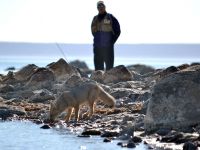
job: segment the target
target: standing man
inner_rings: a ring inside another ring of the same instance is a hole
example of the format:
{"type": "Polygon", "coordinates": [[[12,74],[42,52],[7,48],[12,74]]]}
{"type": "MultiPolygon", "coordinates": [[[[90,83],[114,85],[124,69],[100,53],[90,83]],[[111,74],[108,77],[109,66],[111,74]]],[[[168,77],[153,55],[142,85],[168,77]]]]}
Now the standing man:
{"type": "Polygon", "coordinates": [[[121,32],[120,30],[120,26],[118,21],[113,15],[106,12],[106,8],[104,3],[103,1],[99,1],[97,4],[97,8],[99,13],[93,19],[91,27],[92,33],[94,37],[94,42],[93,46],[94,54],[94,60],[95,70],[104,70],[104,62],[106,66],[106,70],[113,68],[114,62],[114,45],[118,38],[121,32]]]}

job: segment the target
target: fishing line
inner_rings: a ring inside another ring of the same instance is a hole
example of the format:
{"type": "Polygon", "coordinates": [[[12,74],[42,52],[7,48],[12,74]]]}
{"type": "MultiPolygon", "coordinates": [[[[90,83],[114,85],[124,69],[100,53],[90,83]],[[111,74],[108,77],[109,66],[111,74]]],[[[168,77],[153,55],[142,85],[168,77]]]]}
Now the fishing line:
{"type": "Polygon", "coordinates": [[[66,61],[67,62],[68,62],[65,54],[63,50],[57,42],[55,42],[56,45],[60,52],[63,56],[66,61]]]}

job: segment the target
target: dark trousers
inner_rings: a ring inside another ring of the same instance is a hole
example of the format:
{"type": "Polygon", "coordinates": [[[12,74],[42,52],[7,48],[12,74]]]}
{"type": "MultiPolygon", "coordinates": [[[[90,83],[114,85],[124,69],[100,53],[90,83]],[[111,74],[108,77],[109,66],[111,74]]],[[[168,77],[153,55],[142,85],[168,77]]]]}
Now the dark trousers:
{"type": "Polygon", "coordinates": [[[94,60],[95,70],[104,70],[104,62],[106,66],[106,70],[110,70],[109,69],[113,68],[114,62],[114,46],[109,46],[111,47],[101,48],[95,48],[94,46],[94,60]]]}

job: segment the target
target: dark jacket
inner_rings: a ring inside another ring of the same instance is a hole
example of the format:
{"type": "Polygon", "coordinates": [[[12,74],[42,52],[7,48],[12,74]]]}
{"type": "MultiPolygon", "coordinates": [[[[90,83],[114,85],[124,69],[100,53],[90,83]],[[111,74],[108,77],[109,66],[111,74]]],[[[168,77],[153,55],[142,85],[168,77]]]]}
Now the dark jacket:
{"type": "Polygon", "coordinates": [[[114,44],[117,40],[121,32],[120,27],[120,25],[118,21],[112,14],[107,13],[103,16],[98,15],[94,17],[92,23],[91,27],[92,33],[94,37],[94,47],[97,48],[103,48],[113,46],[114,44]]]}

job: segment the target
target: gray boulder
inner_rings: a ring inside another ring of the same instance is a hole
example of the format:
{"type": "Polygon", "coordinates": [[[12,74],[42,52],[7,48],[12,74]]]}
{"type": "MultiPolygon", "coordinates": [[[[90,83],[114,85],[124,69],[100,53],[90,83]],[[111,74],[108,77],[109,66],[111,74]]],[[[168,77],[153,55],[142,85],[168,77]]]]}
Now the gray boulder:
{"type": "Polygon", "coordinates": [[[26,66],[21,69],[15,73],[15,76],[14,76],[17,80],[22,81],[26,81],[36,70],[37,68],[38,70],[38,66],[37,66],[33,64],[30,64],[26,66]]]}
{"type": "Polygon", "coordinates": [[[81,76],[80,75],[76,68],[66,62],[65,60],[61,58],[62,59],[60,59],[56,62],[52,63],[48,65],[48,68],[52,70],[56,78],[56,80],[60,81],[61,80],[65,80],[69,78],[69,77],[73,75],[77,75],[81,76]]]}
{"type": "Polygon", "coordinates": [[[97,81],[98,82],[106,84],[111,83],[116,83],[124,81],[129,81],[133,80],[133,75],[125,66],[121,65],[119,66],[117,66],[105,72],[103,71],[97,71],[93,72],[90,78],[93,80],[97,81]]]}
{"type": "Polygon", "coordinates": [[[54,100],[55,98],[53,94],[54,93],[52,93],[46,89],[43,89],[34,91],[33,90],[34,94],[34,95],[30,97],[29,102],[36,103],[41,103],[45,102],[49,100],[54,100]]]}
{"type": "Polygon", "coordinates": [[[31,76],[28,82],[26,83],[25,88],[28,88],[34,90],[43,89],[41,88],[51,89],[52,86],[55,80],[55,77],[52,71],[47,68],[38,68],[31,76]]]}
{"type": "Polygon", "coordinates": [[[149,131],[165,127],[170,128],[182,128],[199,123],[200,123],[200,105],[199,101],[200,95],[200,67],[196,67],[195,69],[191,70],[180,71],[172,74],[164,78],[158,82],[154,87],[152,93],[152,97],[150,98],[145,119],[145,127],[147,131],[149,131]]]}

